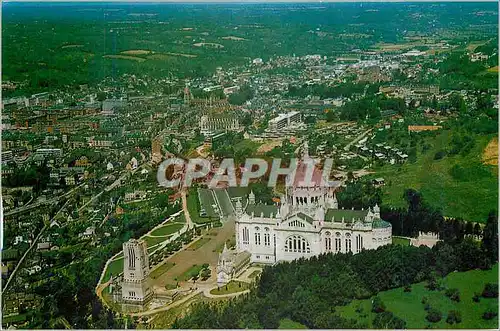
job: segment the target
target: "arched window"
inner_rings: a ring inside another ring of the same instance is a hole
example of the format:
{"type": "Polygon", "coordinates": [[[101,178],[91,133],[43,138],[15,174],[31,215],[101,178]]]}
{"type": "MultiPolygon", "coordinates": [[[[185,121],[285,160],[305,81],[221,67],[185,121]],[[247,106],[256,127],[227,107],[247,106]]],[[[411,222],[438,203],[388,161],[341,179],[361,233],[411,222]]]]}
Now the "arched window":
{"type": "Polygon", "coordinates": [[[363,247],[363,243],[362,241],[363,239],[362,237],[359,233],[356,237],[356,252],[360,253],[363,247]]]}
{"type": "Polygon", "coordinates": [[[345,240],[346,252],[350,252],[352,251],[351,240],[352,242],[351,238],[351,234],[350,233],[346,233],[345,235],[346,239],[345,240]]]}
{"type": "Polygon", "coordinates": [[[254,234],[255,244],[256,245],[260,245],[261,243],[261,236],[259,232],[257,232],[254,234]]]}
{"type": "Polygon", "coordinates": [[[326,237],[325,240],[325,250],[327,251],[331,251],[332,241],[333,240],[329,237],[326,237]]]}
{"type": "Polygon", "coordinates": [[[270,234],[271,233],[267,232],[265,233],[264,234],[264,245],[266,246],[270,246],[270,234]]]}
{"type": "Polygon", "coordinates": [[[301,222],[297,220],[295,220],[291,222],[290,221],[288,225],[292,227],[300,227],[302,228],[306,226],[301,222]]]}
{"type": "Polygon", "coordinates": [[[285,252],[307,253],[311,252],[310,244],[308,243],[306,239],[301,236],[297,235],[295,235],[288,237],[285,241],[285,246],[284,248],[285,252]]]}
{"type": "Polygon", "coordinates": [[[244,227],[246,228],[243,228],[242,236],[243,242],[243,244],[249,244],[249,232],[248,228],[244,227]]]}
{"type": "Polygon", "coordinates": [[[331,232],[327,231],[325,233],[325,250],[327,251],[331,251],[332,247],[332,243],[331,232]]]}

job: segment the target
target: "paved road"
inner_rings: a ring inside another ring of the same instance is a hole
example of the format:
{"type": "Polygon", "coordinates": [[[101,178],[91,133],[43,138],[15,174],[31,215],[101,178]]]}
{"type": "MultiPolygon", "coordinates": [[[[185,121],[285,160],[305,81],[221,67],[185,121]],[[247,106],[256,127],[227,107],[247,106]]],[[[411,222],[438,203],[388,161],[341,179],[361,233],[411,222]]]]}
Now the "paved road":
{"type": "Polygon", "coordinates": [[[23,255],[14,269],[2,291],[2,295],[7,290],[17,271],[20,267],[24,261],[24,260],[29,253],[37,243],[40,238],[44,232],[48,227],[48,224],[50,224],[60,212],[67,204],[69,201],[68,199],[65,204],[60,208],[49,222],[45,224],[38,235],[23,255]]]}
{"type": "Polygon", "coordinates": [[[187,199],[186,192],[184,189],[181,194],[182,204],[183,209],[187,225],[188,225],[188,228],[192,228],[195,226],[191,219],[187,205],[187,199]]]}
{"type": "Polygon", "coordinates": [[[85,183],[82,183],[82,184],[59,196],[48,200],[36,202],[30,205],[27,205],[17,208],[14,210],[4,213],[4,217],[5,217],[28,211],[32,209],[34,209],[43,205],[52,205],[69,196],[74,193],[77,189],[81,188],[85,183]]]}
{"type": "MultiPolygon", "coordinates": [[[[249,289],[239,292],[227,294],[219,295],[214,295],[209,292],[214,288],[208,288],[210,289],[206,289],[203,291],[203,295],[208,298],[230,298],[238,296],[244,294],[249,293],[250,291],[249,289]]],[[[216,286],[215,288],[217,288],[216,286]]]]}
{"type": "Polygon", "coordinates": [[[347,151],[349,150],[350,146],[354,144],[363,138],[374,129],[371,128],[367,130],[359,135],[344,147],[344,150],[347,151]]]}
{"type": "Polygon", "coordinates": [[[137,171],[142,168],[147,164],[145,163],[144,163],[140,165],[135,169],[131,171],[126,171],[117,179],[111,184],[109,185],[96,195],[94,196],[86,203],[81,207],[77,210],[79,211],[83,210],[86,207],[92,202],[96,199],[100,197],[104,192],[108,192],[110,191],[120,184],[122,180],[126,178],[127,176],[131,176],[137,171]]]}
{"type": "Polygon", "coordinates": [[[130,314],[132,316],[146,316],[156,314],[160,312],[166,311],[176,307],[186,302],[194,297],[199,294],[203,292],[203,289],[197,289],[192,292],[181,299],[173,302],[172,304],[162,307],[147,311],[134,313],[130,314]]]}

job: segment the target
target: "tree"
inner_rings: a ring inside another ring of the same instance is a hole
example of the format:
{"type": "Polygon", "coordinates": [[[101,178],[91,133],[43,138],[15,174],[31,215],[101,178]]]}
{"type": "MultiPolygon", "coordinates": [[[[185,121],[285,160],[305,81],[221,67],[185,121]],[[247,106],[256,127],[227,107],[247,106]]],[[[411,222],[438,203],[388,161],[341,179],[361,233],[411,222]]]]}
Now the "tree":
{"type": "Polygon", "coordinates": [[[455,310],[450,310],[448,313],[446,321],[449,324],[457,324],[461,322],[461,315],[459,311],[455,310]]]}
{"type": "Polygon", "coordinates": [[[435,323],[439,322],[442,318],[442,313],[438,310],[434,308],[430,308],[428,312],[426,318],[429,322],[435,323]]]}
{"type": "Polygon", "coordinates": [[[267,186],[266,183],[262,182],[258,182],[256,183],[250,183],[249,185],[250,189],[254,194],[256,199],[256,203],[271,204],[273,203],[272,198],[273,197],[272,188],[267,186]]]}
{"type": "Polygon", "coordinates": [[[201,276],[202,280],[206,280],[206,279],[210,278],[211,274],[211,273],[210,269],[203,269],[201,273],[201,276]]]}
{"type": "Polygon", "coordinates": [[[483,313],[482,318],[486,320],[490,320],[494,318],[498,315],[498,311],[493,309],[494,308],[488,308],[488,310],[483,313]]]}
{"type": "Polygon", "coordinates": [[[405,329],[406,327],[406,322],[402,319],[394,315],[392,312],[385,311],[376,315],[373,321],[373,327],[379,329],[405,329]]]}
{"type": "Polygon", "coordinates": [[[429,278],[426,286],[430,291],[439,290],[441,287],[441,280],[435,271],[432,271],[429,276],[429,278]]]}
{"type": "Polygon", "coordinates": [[[97,100],[101,102],[105,100],[106,100],[107,96],[107,93],[105,92],[98,92],[97,95],[97,100]]]}
{"type": "Polygon", "coordinates": [[[460,294],[458,289],[456,288],[450,288],[445,291],[445,295],[451,299],[453,301],[460,302],[460,294]]]}
{"type": "Polygon", "coordinates": [[[372,312],[376,313],[380,313],[385,311],[386,308],[385,305],[380,298],[380,297],[377,296],[373,299],[372,304],[372,312]]]}
{"type": "Polygon", "coordinates": [[[483,233],[483,238],[482,242],[483,248],[489,253],[487,254],[490,258],[490,262],[494,263],[498,261],[498,217],[495,211],[490,211],[483,233]]]}
{"type": "Polygon", "coordinates": [[[498,284],[496,283],[487,283],[484,288],[482,294],[483,297],[488,298],[498,298],[498,284]]]}

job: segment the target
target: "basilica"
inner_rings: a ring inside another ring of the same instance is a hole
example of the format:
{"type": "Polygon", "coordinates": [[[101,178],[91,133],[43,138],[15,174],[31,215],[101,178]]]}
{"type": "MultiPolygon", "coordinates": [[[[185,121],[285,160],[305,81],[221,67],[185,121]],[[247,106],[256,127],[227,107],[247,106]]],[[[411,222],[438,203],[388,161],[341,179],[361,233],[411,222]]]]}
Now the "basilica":
{"type": "Polygon", "coordinates": [[[380,218],[380,210],[378,204],[368,209],[357,210],[340,208],[333,187],[311,186],[304,187],[295,185],[287,188],[286,193],[279,205],[267,205],[256,203],[255,195],[251,191],[244,203],[238,200],[235,207],[236,215],[235,229],[236,233],[236,252],[250,252],[252,263],[261,263],[272,264],[282,261],[289,261],[301,258],[307,258],[324,253],[358,253],[364,249],[374,249],[392,242],[392,225],[380,218]]]}

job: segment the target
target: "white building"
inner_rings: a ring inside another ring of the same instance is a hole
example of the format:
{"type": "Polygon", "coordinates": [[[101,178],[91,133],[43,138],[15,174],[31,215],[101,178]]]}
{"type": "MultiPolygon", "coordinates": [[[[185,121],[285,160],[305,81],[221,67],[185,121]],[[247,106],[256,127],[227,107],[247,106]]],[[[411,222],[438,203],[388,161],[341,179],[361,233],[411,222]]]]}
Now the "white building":
{"type": "Polygon", "coordinates": [[[268,122],[268,129],[271,131],[278,131],[284,128],[287,128],[294,124],[297,124],[301,122],[301,116],[300,112],[296,111],[293,111],[288,113],[280,114],[276,117],[272,119],[268,122]]]}
{"type": "Polygon", "coordinates": [[[124,262],[124,266],[122,286],[122,299],[124,303],[131,303],[144,304],[153,296],[149,276],[149,262],[146,242],[142,240],[131,239],[123,244],[124,262]]]}
{"type": "Polygon", "coordinates": [[[375,249],[381,246],[392,243],[392,228],[391,224],[380,219],[380,210],[377,205],[367,210],[355,210],[339,209],[335,195],[330,188],[322,187],[295,187],[287,189],[287,194],[280,206],[256,204],[254,194],[250,193],[247,204],[244,208],[239,200],[236,205],[236,240],[238,252],[247,251],[251,253],[251,263],[267,263],[271,264],[282,261],[291,261],[302,257],[307,258],[324,253],[358,253],[364,249],[375,249]]]}
{"type": "Polygon", "coordinates": [[[203,115],[200,119],[200,130],[201,134],[206,135],[211,135],[219,132],[237,131],[241,130],[238,119],[234,116],[229,114],[214,114],[212,115],[203,115]]]}
{"type": "Polygon", "coordinates": [[[252,63],[255,65],[262,65],[263,63],[263,59],[261,58],[256,58],[252,60],[252,63]]]}
{"type": "Polygon", "coordinates": [[[251,256],[250,252],[244,251],[239,253],[233,250],[229,250],[225,244],[222,252],[219,256],[217,267],[217,283],[220,285],[228,283],[231,280],[241,271],[243,270],[246,265],[250,262],[251,256]]]}

